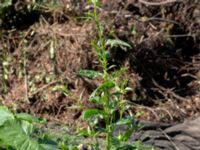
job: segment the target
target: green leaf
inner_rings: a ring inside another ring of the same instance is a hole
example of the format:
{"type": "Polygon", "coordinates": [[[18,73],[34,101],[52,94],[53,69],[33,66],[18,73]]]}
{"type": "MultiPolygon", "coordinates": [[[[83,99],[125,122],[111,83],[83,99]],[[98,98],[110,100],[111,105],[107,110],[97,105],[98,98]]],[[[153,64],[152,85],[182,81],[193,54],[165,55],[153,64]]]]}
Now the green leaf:
{"type": "Polygon", "coordinates": [[[21,121],[21,127],[27,135],[32,134],[35,128],[34,128],[33,124],[30,123],[26,121],[21,121]]]}
{"type": "Polygon", "coordinates": [[[108,39],[106,43],[106,46],[111,46],[111,49],[113,47],[120,46],[124,46],[130,48],[132,48],[131,45],[128,44],[128,43],[118,39],[108,39]]]}
{"type": "Polygon", "coordinates": [[[86,110],[83,114],[83,119],[87,120],[88,119],[89,119],[95,115],[100,115],[105,116],[105,114],[102,110],[96,109],[90,109],[86,110]]]}
{"type": "Polygon", "coordinates": [[[118,135],[118,137],[117,135],[118,140],[123,141],[124,141],[124,142],[128,140],[132,134],[134,130],[138,129],[138,125],[134,124],[133,121],[134,119],[130,116],[126,118],[124,118],[120,120],[116,123],[113,124],[113,126],[117,126],[121,127],[120,126],[127,128],[124,130],[122,130],[119,128],[119,131],[114,131],[119,134],[118,135]]]}
{"type": "Polygon", "coordinates": [[[115,92],[110,95],[115,96],[119,98],[121,95],[122,97],[122,93],[120,92],[115,92]]]}
{"type": "Polygon", "coordinates": [[[56,150],[59,149],[54,146],[53,148],[52,145],[48,144],[44,144],[44,145],[37,140],[33,138],[29,135],[27,135],[25,131],[23,129],[19,122],[15,120],[9,120],[4,123],[4,126],[1,126],[0,129],[0,140],[3,141],[4,145],[10,146],[15,149],[18,150],[46,150],[46,147],[48,147],[48,150],[56,150]]]}
{"type": "Polygon", "coordinates": [[[77,74],[81,76],[86,77],[90,79],[94,79],[98,77],[102,77],[103,74],[99,72],[92,70],[80,70],[80,72],[79,70],[77,74]]]}
{"type": "Polygon", "coordinates": [[[9,120],[4,123],[4,126],[1,126],[0,129],[0,139],[5,145],[10,146],[16,149],[17,150],[43,150],[45,149],[41,146],[39,144],[36,140],[32,139],[31,137],[27,135],[21,127],[19,123],[15,120],[9,120]]]}
{"type": "Polygon", "coordinates": [[[97,96],[92,96],[92,98],[91,96],[89,100],[92,102],[100,103],[101,97],[97,96]]]}
{"type": "Polygon", "coordinates": [[[135,146],[129,145],[128,144],[126,145],[120,146],[115,149],[116,150],[138,150],[135,146]]]}
{"type": "Polygon", "coordinates": [[[3,9],[12,5],[12,0],[0,0],[0,13],[2,10],[3,9]]]}
{"type": "Polygon", "coordinates": [[[91,101],[95,99],[93,98],[96,97],[98,92],[105,89],[108,90],[114,87],[115,85],[115,83],[111,81],[106,81],[108,82],[104,82],[96,88],[90,96],[89,100],[91,101]]]}
{"type": "Polygon", "coordinates": [[[31,123],[35,122],[36,123],[43,123],[46,121],[42,118],[40,118],[34,117],[28,114],[24,113],[20,113],[15,115],[16,119],[21,120],[23,120],[31,123]]]}
{"type": "Polygon", "coordinates": [[[135,120],[131,117],[127,117],[127,118],[120,119],[115,125],[124,125],[133,124],[133,120],[135,120]]]}
{"type": "Polygon", "coordinates": [[[3,106],[0,106],[0,126],[4,124],[7,120],[14,120],[14,115],[8,110],[9,109],[3,106]]]}
{"type": "Polygon", "coordinates": [[[88,129],[82,129],[78,130],[78,134],[81,136],[83,136],[87,137],[88,136],[92,137],[93,135],[93,137],[99,134],[100,133],[93,130],[92,131],[90,127],[86,128],[88,129]]]}
{"type": "Polygon", "coordinates": [[[108,89],[106,90],[113,88],[115,85],[115,83],[111,81],[106,81],[108,82],[103,82],[102,84],[98,86],[96,90],[98,91],[104,89],[108,89]]]}
{"type": "Polygon", "coordinates": [[[51,148],[53,146],[49,146],[47,149],[48,145],[41,145],[41,144],[38,140],[33,138],[31,135],[31,133],[33,133],[34,126],[33,126],[32,122],[41,122],[41,120],[31,116],[27,114],[21,113],[22,114],[13,115],[6,107],[0,106],[0,146],[4,146],[11,147],[17,150],[47,150],[45,149],[51,150],[56,150],[56,148],[51,148]]]}
{"type": "Polygon", "coordinates": [[[90,1],[94,6],[98,6],[99,4],[99,0],[90,0],[90,1]]]}
{"type": "Polygon", "coordinates": [[[125,90],[127,92],[133,92],[133,88],[129,87],[126,87],[125,90]]]}

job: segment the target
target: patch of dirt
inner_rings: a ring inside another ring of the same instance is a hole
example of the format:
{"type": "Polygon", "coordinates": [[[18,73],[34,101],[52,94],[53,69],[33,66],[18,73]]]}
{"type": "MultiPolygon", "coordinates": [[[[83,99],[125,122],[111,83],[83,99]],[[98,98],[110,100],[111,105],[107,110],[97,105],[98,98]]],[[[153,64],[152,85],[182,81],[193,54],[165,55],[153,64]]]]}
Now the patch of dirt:
{"type": "MultiPolygon", "coordinates": [[[[148,120],[155,120],[165,122],[179,122],[199,114],[200,98],[200,90],[199,86],[200,78],[199,71],[200,73],[200,2],[197,0],[188,0],[164,4],[154,5],[147,3],[142,0],[110,0],[102,0],[102,7],[98,9],[102,22],[105,26],[105,36],[112,39],[117,38],[129,43],[133,48],[129,49],[122,47],[116,47],[110,50],[111,58],[108,65],[115,65],[118,67],[125,66],[129,68],[125,76],[129,79],[129,86],[133,88],[134,92],[128,93],[126,97],[132,104],[132,111],[138,118],[148,120]]],[[[94,105],[88,102],[88,97],[101,81],[83,78],[77,75],[77,71],[84,69],[88,69],[101,70],[97,57],[90,44],[92,40],[96,39],[96,32],[94,22],[90,21],[86,21],[82,18],[90,10],[91,6],[84,1],[66,1],[65,5],[63,4],[50,15],[41,15],[38,21],[21,31],[14,29],[10,30],[4,29],[0,40],[1,54],[2,58],[9,57],[9,68],[10,72],[8,82],[3,81],[0,83],[1,87],[5,84],[8,88],[6,92],[1,88],[1,103],[10,107],[18,111],[23,111],[36,115],[43,116],[50,120],[64,122],[72,125],[75,123],[81,126],[84,124],[80,117],[84,109],[90,107],[94,107],[94,105]],[[59,86],[66,86],[68,91],[58,90],[54,89],[59,86]]],[[[6,73],[1,62],[1,74],[6,73]]]]}

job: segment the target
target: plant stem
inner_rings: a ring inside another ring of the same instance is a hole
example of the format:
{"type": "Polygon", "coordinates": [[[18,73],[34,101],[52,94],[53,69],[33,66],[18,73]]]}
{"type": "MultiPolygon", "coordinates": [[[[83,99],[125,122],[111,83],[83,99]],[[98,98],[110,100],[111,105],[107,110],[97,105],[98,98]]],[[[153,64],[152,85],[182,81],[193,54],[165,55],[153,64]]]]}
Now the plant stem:
{"type": "Polygon", "coordinates": [[[111,142],[111,136],[110,121],[110,117],[109,102],[109,94],[108,90],[105,89],[104,91],[105,95],[105,99],[104,110],[106,113],[107,114],[105,120],[106,118],[106,142],[107,150],[111,149],[110,148],[111,142]]]}
{"type": "Polygon", "coordinates": [[[105,44],[103,40],[103,33],[101,24],[99,20],[99,18],[97,14],[97,5],[98,4],[94,3],[94,19],[96,24],[98,35],[99,40],[100,44],[100,49],[101,57],[100,59],[103,67],[104,77],[104,81],[107,81],[108,80],[107,65],[106,52],[105,48],[105,44]]]}
{"type": "MultiPolygon", "coordinates": [[[[97,13],[97,3],[92,3],[94,4],[93,17],[97,28],[97,32],[99,41],[99,43],[97,43],[99,46],[98,53],[100,53],[100,55],[99,59],[101,62],[103,69],[103,80],[104,82],[108,82],[109,80],[107,69],[107,62],[106,53],[105,42],[103,38],[103,29],[97,13]]],[[[104,92],[104,104],[103,102],[104,111],[106,114],[106,119],[105,117],[106,123],[106,149],[109,150],[111,149],[111,143],[112,129],[111,124],[112,126],[112,121],[113,117],[111,113],[110,115],[110,97],[108,89],[104,89],[103,94],[104,92]]]]}

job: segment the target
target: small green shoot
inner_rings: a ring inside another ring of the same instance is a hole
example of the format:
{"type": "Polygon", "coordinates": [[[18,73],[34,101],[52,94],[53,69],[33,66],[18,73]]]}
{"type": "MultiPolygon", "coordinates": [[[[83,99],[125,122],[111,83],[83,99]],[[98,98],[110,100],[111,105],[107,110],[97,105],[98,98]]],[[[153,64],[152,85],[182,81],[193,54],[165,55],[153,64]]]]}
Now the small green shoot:
{"type": "Polygon", "coordinates": [[[31,116],[27,114],[16,114],[16,115],[10,112],[6,107],[0,106],[0,147],[5,147],[3,148],[9,147],[18,150],[30,150],[34,149],[41,150],[47,150],[45,149],[52,150],[56,150],[59,148],[55,145],[48,144],[46,143],[41,143],[43,142],[33,136],[35,128],[34,124],[32,123],[40,123],[45,121],[31,116]]]}

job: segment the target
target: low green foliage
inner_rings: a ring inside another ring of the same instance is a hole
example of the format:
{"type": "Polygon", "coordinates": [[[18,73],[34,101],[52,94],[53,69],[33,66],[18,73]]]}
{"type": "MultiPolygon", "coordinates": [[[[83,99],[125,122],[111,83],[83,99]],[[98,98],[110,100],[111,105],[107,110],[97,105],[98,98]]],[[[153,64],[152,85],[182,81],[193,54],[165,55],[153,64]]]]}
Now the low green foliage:
{"type": "Polygon", "coordinates": [[[12,5],[12,0],[0,0],[0,13],[2,13],[3,9],[4,9],[12,5]]]}
{"type": "Polygon", "coordinates": [[[13,148],[17,150],[43,150],[49,149],[49,150],[53,149],[52,150],[58,149],[56,145],[53,145],[39,141],[39,138],[35,137],[34,136],[34,127],[33,123],[42,123],[44,120],[30,116],[30,115],[22,113],[14,115],[14,114],[9,111],[6,107],[2,107],[1,105],[0,110],[0,145],[2,148],[9,149],[13,148]]]}
{"type": "Polygon", "coordinates": [[[13,150],[77,150],[78,146],[77,145],[81,142],[77,143],[79,137],[65,134],[61,133],[55,133],[53,132],[49,129],[51,133],[47,133],[43,132],[38,127],[37,129],[37,124],[42,124],[46,122],[45,120],[41,118],[37,118],[25,113],[14,114],[8,110],[9,109],[3,106],[0,106],[0,149],[13,150]]]}
{"type": "MultiPolygon", "coordinates": [[[[37,118],[25,113],[14,114],[7,109],[6,107],[0,106],[0,149],[11,150],[79,150],[82,144],[83,140],[82,136],[91,136],[96,137],[100,132],[98,131],[90,130],[90,128],[87,130],[78,131],[81,136],[64,134],[63,133],[64,130],[61,132],[57,130],[61,130],[62,126],[57,127],[54,129],[48,128],[48,133],[38,129],[36,125],[41,124],[47,122],[41,118],[37,118]]],[[[112,137],[112,145],[110,146],[110,150],[153,150],[152,147],[145,146],[138,142],[128,143],[130,144],[123,143],[120,141],[127,141],[126,137],[129,137],[132,132],[130,129],[133,129],[132,124],[132,118],[125,118],[127,119],[122,119],[112,125],[117,126],[128,125],[128,130],[124,133],[117,137],[112,137]]],[[[97,109],[91,109],[84,113],[84,118],[89,119],[93,116],[98,113],[102,114],[104,112],[97,109]]],[[[98,143],[89,143],[95,150],[100,149],[98,143]]]]}

